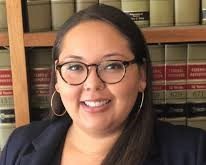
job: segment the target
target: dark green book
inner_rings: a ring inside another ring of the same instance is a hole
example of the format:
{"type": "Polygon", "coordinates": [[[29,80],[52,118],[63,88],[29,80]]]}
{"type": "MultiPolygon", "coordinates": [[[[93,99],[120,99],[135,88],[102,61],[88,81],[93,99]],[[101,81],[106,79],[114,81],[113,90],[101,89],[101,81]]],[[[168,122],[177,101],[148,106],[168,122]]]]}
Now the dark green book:
{"type": "Polygon", "coordinates": [[[122,10],[129,15],[134,22],[140,27],[145,27],[149,26],[149,2],[150,4],[149,0],[122,0],[122,10]]]}
{"type": "Polygon", "coordinates": [[[199,24],[200,20],[200,0],[175,0],[175,24],[176,26],[189,25],[195,25],[199,24]]]}
{"type": "Polygon", "coordinates": [[[90,6],[96,4],[100,3],[99,2],[98,0],[76,0],[76,12],[77,12],[90,6]]]}
{"type": "Polygon", "coordinates": [[[174,0],[150,0],[150,26],[173,26],[174,24],[174,0]]]}
{"type": "Polygon", "coordinates": [[[30,81],[29,85],[30,91],[30,96],[31,116],[31,120],[40,120],[44,118],[48,113],[49,108],[50,110],[49,92],[49,88],[51,73],[51,48],[34,48],[29,50],[28,49],[27,55],[28,53],[29,69],[29,77],[30,81]]]}
{"type": "Polygon", "coordinates": [[[0,31],[7,31],[8,29],[7,22],[6,11],[6,7],[5,0],[0,0],[0,31]]]}
{"type": "Polygon", "coordinates": [[[37,32],[50,31],[51,29],[51,9],[50,0],[27,0],[27,4],[28,24],[29,27],[28,28],[29,32],[37,32]]]}
{"type": "Polygon", "coordinates": [[[74,4],[74,0],[51,0],[51,9],[52,25],[52,30],[57,30],[64,24],[66,20],[74,14],[75,8],[74,4]]]}
{"type": "Polygon", "coordinates": [[[104,4],[115,7],[119,9],[121,9],[121,0],[99,0],[99,3],[104,4]]]}

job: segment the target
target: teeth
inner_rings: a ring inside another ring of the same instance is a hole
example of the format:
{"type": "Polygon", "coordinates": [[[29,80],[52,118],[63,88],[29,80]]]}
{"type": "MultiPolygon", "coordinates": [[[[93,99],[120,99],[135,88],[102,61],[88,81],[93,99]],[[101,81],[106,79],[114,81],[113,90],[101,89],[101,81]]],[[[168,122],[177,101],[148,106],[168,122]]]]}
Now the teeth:
{"type": "Polygon", "coordinates": [[[84,102],[87,106],[94,107],[98,107],[106,104],[110,101],[108,100],[103,100],[101,101],[86,101],[84,102]]]}

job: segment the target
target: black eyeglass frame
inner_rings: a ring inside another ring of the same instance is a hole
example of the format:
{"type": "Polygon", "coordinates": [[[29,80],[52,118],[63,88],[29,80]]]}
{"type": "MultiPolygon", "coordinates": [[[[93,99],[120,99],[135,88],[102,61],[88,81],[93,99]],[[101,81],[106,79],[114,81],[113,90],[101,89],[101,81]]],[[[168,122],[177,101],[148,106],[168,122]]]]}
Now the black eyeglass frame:
{"type": "Polygon", "coordinates": [[[114,61],[122,63],[124,67],[124,72],[122,78],[118,81],[113,83],[109,83],[103,80],[102,79],[100,75],[99,76],[98,68],[101,63],[97,64],[89,64],[89,65],[82,62],[76,61],[64,62],[66,63],[59,64],[59,61],[57,61],[56,67],[55,67],[58,71],[61,77],[67,84],[76,86],[77,85],[83,84],[87,79],[89,74],[89,67],[94,66],[96,67],[96,73],[99,79],[104,83],[110,84],[114,84],[118,83],[124,78],[126,73],[126,69],[129,65],[137,63],[136,59],[133,59],[129,61],[115,60],[107,60],[112,62],[113,61],[114,61]],[[76,84],[70,83],[65,80],[62,74],[61,69],[64,65],[69,63],[73,63],[75,62],[79,63],[83,65],[84,65],[87,70],[87,75],[84,80],[80,83],[76,84]]]}

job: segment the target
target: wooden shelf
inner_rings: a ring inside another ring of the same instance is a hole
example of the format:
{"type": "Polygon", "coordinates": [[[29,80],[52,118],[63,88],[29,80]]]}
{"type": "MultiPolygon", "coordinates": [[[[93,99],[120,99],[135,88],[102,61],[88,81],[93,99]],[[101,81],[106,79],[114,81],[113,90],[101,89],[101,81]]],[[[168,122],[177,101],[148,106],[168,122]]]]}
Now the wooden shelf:
{"type": "MultiPolygon", "coordinates": [[[[196,26],[173,27],[153,27],[143,28],[142,30],[145,36],[146,40],[148,44],[155,43],[173,43],[180,42],[201,42],[206,41],[206,26],[200,25],[196,26]]],[[[53,44],[56,34],[55,32],[41,32],[39,33],[25,33],[24,36],[24,41],[25,47],[38,47],[36,46],[42,47],[49,46],[53,46],[53,44]]]]}
{"type": "Polygon", "coordinates": [[[189,42],[201,42],[206,41],[206,26],[200,25],[196,25],[198,26],[187,26],[175,27],[177,26],[171,27],[161,27],[157,28],[157,27],[144,28],[142,29],[146,39],[147,43],[164,43],[189,42]]]}
{"type": "Polygon", "coordinates": [[[8,33],[6,32],[0,32],[0,46],[9,46],[9,40],[8,33]]]}

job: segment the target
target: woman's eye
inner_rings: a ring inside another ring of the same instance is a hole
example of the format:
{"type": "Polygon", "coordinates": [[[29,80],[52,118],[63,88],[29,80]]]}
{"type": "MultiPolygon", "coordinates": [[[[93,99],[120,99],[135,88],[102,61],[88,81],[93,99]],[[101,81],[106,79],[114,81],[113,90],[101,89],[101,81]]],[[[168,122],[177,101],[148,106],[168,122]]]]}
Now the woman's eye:
{"type": "Polygon", "coordinates": [[[105,69],[108,70],[117,70],[122,69],[122,64],[118,63],[111,63],[107,65],[106,65],[105,69]]]}
{"type": "Polygon", "coordinates": [[[73,65],[68,65],[67,68],[68,71],[83,71],[84,69],[82,65],[78,64],[71,64],[73,65]]]}

